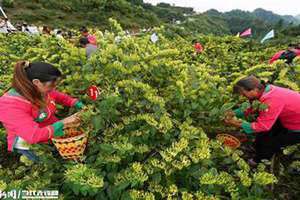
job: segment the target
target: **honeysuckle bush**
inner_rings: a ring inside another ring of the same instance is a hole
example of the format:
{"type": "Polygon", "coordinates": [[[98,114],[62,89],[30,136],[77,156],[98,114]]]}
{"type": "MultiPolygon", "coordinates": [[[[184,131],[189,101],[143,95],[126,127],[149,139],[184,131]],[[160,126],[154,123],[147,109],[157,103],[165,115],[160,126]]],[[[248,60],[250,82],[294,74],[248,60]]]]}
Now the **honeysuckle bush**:
{"type": "MultiPolygon", "coordinates": [[[[150,34],[142,34],[136,37],[126,35],[118,23],[110,19],[111,30],[104,32],[97,31],[99,50],[87,61],[83,49],[79,49],[67,41],[50,37],[38,36],[33,37],[21,34],[11,35],[7,37],[1,35],[0,45],[1,79],[0,94],[9,86],[14,61],[22,59],[33,61],[46,61],[58,66],[66,76],[58,89],[81,99],[89,107],[83,114],[85,121],[83,128],[90,137],[83,163],[63,161],[53,145],[33,145],[33,149],[41,158],[42,162],[36,165],[24,157],[5,152],[1,153],[0,190],[21,189],[59,189],[61,199],[83,198],[90,199],[266,199],[274,197],[268,186],[277,183],[278,179],[262,164],[257,168],[251,169],[244,158],[242,151],[229,149],[214,139],[215,133],[237,131],[223,125],[222,121],[224,112],[235,107],[241,101],[231,96],[232,85],[240,77],[254,73],[260,77],[293,89],[298,89],[297,75],[299,66],[297,59],[295,67],[289,67],[280,61],[273,65],[267,65],[267,59],[282,46],[264,48],[252,41],[247,41],[233,37],[200,36],[200,40],[204,44],[205,50],[203,54],[195,55],[190,40],[176,35],[172,39],[165,37],[164,27],[154,28],[160,40],[155,44],[150,41],[150,34]],[[96,101],[90,101],[84,92],[91,84],[101,87],[101,97],[96,101]]],[[[6,149],[5,132],[3,127],[0,131],[0,144],[6,149]]],[[[59,115],[64,117],[73,110],[61,109],[59,115]]],[[[292,167],[298,167],[295,162],[292,167]]]]}

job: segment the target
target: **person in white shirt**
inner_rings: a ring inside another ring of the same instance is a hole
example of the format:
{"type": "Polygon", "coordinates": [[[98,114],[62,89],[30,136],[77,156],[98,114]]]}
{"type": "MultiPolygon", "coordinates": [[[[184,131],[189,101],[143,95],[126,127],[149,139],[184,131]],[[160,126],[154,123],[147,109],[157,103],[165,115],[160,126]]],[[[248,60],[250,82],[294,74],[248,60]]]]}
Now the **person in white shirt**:
{"type": "Polygon", "coordinates": [[[29,34],[34,35],[39,35],[39,32],[37,27],[33,25],[29,26],[28,25],[29,34]]]}
{"type": "Polygon", "coordinates": [[[0,33],[8,33],[13,32],[18,30],[11,24],[11,23],[7,18],[5,18],[1,20],[0,23],[0,33]]]}
{"type": "Polygon", "coordinates": [[[29,31],[27,23],[23,23],[22,28],[22,32],[29,34],[30,34],[30,31],[29,31]]]}
{"type": "Polygon", "coordinates": [[[56,38],[60,39],[64,39],[63,34],[61,30],[57,30],[56,33],[56,38]]]}
{"type": "Polygon", "coordinates": [[[0,19],[0,33],[8,33],[5,21],[4,19],[0,19]]]}

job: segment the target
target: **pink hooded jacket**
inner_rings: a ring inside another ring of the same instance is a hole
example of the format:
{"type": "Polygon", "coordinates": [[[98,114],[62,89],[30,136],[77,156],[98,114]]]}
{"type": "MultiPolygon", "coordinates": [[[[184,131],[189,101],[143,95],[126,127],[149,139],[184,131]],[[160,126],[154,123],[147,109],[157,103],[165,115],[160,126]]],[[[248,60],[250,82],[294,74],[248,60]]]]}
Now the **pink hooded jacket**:
{"type": "Polygon", "coordinates": [[[258,117],[255,122],[251,123],[244,121],[242,127],[246,133],[259,132],[265,132],[271,130],[272,126],[273,126],[277,119],[279,119],[282,125],[288,130],[296,132],[300,132],[300,95],[298,92],[290,90],[285,88],[279,87],[272,85],[268,85],[266,90],[261,97],[259,101],[267,105],[269,107],[264,111],[260,112],[258,117]]]}
{"type": "Polygon", "coordinates": [[[8,151],[13,151],[13,147],[15,142],[18,137],[20,137],[28,143],[31,144],[47,142],[51,138],[52,138],[56,129],[53,125],[55,122],[60,121],[55,117],[56,107],[56,103],[71,107],[75,105],[78,100],[57,91],[53,90],[47,94],[47,105],[45,109],[39,110],[35,107],[32,104],[13,89],[12,89],[0,97],[0,122],[2,122],[7,132],[8,151]]]}
{"type": "MultiPolygon", "coordinates": [[[[280,57],[285,51],[286,50],[283,50],[279,51],[273,55],[273,57],[269,60],[269,64],[272,64],[273,63],[280,58],[280,57]]],[[[296,57],[300,56],[300,49],[294,49],[293,51],[296,55],[296,57]]]]}

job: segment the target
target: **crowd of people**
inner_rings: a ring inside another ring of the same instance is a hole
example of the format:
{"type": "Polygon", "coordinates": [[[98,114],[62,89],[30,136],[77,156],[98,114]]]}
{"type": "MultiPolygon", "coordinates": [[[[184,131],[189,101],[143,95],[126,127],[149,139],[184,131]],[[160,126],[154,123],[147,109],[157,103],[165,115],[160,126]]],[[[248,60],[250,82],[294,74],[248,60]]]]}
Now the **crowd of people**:
{"type": "MultiPolygon", "coordinates": [[[[42,26],[28,25],[26,22],[20,23],[15,24],[15,26],[6,18],[2,18],[4,19],[0,19],[0,34],[10,34],[20,32],[31,35],[50,35],[55,37],[59,39],[72,39],[74,35],[76,35],[77,34],[69,30],[68,31],[60,29],[56,29],[52,30],[47,26],[42,26]]],[[[86,54],[87,58],[91,58],[90,57],[93,53],[97,51],[98,47],[97,45],[97,41],[95,36],[89,33],[88,29],[86,27],[82,27],[79,31],[81,32],[81,37],[78,41],[81,47],[86,49],[86,54]]]]}

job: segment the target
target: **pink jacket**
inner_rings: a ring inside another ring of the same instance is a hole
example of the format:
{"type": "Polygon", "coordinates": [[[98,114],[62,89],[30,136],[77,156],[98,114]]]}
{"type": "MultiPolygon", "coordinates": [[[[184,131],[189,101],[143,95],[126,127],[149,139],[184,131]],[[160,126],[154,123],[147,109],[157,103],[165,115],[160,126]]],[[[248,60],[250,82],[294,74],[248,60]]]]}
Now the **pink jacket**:
{"type": "Polygon", "coordinates": [[[264,92],[259,101],[263,103],[268,105],[268,109],[264,111],[260,112],[256,122],[251,123],[251,127],[254,132],[262,132],[269,131],[275,123],[278,118],[284,127],[290,130],[296,131],[300,130],[300,93],[285,88],[279,87],[273,85],[269,85],[271,90],[264,92]]]}
{"type": "MultiPolygon", "coordinates": [[[[271,64],[275,62],[275,61],[279,59],[283,52],[284,54],[285,50],[280,50],[282,51],[279,51],[273,55],[273,57],[269,60],[269,64],[271,64]]],[[[295,57],[300,56],[300,49],[294,49],[293,51],[296,55],[297,56],[295,57]]]]}
{"type": "Polygon", "coordinates": [[[77,100],[67,95],[54,90],[47,94],[47,105],[45,109],[39,110],[23,97],[16,92],[16,91],[12,89],[3,95],[0,99],[0,122],[2,122],[7,132],[8,151],[13,151],[13,145],[17,137],[20,137],[30,144],[46,142],[53,137],[54,132],[54,128],[52,124],[59,120],[55,117],[56,107],[56,103],[71,107],[74,106],[77,100]]]}
{"type": "Polygon", "coordinates": [[[90,44],[97,46],[97,40],[95,36],[94,35],[90,35],[90,33],[87,37],[88,40],[90,44]]]}
{"type": "Polygon", "coordinates": [[[203,51],[203,47],[198,41],[196,44],[195,42],[194,48],[197,53],[201,53],[203,51]]]}

